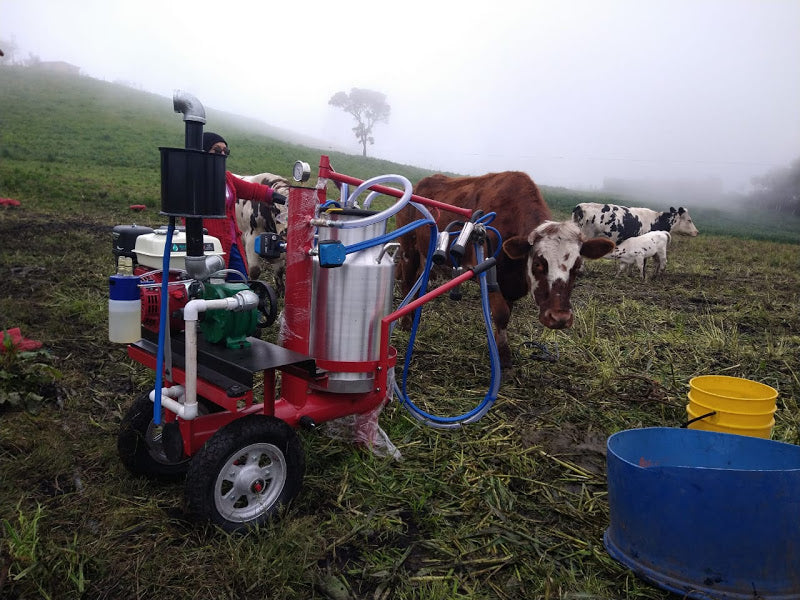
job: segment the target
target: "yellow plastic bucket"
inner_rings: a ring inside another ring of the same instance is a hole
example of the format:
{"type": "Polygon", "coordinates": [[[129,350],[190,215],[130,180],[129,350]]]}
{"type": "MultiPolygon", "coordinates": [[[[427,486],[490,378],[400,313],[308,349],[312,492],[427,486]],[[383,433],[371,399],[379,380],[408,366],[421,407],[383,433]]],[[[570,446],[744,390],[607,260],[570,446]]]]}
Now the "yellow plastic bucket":
{"type": "Polygon", "coordinates": [[[697,376],[690,380],[689,403],[686,408],[689,419],[688,428],[766,438],[770,438],[775,421],[777,390],[765,384],[737,377],[711,375],[697,376]]]}

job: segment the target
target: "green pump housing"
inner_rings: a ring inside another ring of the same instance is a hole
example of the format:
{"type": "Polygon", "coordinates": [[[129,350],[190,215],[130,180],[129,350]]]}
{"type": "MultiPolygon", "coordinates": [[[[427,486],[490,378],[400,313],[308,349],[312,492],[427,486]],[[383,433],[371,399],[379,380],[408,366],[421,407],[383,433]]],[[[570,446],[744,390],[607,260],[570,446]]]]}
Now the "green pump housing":
{"type": "MultiPolygon", "coordinates": [[[[248,311],[236,312],[224,310],[209,310],[205,312],[200,322],[200,329],[205,339],[212,343],[224,343],[227,348],[234,349],[246,348],[251,345],[247,338],[255,333],[259,319],[258,309],[248,311]]],[[[206,283],[204,292],[203,299],[210,300],[222,299],[233,296],[240,291],[250,289],[247,284],[240,282],[223,282],[221,283],[206,283]]]]}

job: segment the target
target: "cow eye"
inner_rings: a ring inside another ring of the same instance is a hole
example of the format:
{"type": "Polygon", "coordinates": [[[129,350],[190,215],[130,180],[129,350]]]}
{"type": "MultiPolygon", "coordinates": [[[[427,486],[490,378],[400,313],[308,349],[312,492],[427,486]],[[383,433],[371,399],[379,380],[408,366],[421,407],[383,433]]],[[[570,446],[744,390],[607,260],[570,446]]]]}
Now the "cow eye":
{"type": "Polygon", "coordinates": [[[532,271],[536,274],[547,274],[547,262],[543,258],[539,257],[535,257],[532,262],[532,271]]]}

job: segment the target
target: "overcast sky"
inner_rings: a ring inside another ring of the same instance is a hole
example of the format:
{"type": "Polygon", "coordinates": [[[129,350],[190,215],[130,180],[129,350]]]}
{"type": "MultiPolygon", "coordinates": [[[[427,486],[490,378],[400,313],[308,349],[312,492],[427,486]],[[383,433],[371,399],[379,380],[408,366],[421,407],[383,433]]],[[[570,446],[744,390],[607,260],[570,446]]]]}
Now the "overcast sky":
{"type": "Polygon", "coordinates": [[[361,152],[352,133],[353,119],[327,102],[334,93],[360,86],[385,93],[392,110],[389,124],[377,124],[369,155],[428,168],[474,174],[503,170],[526,170],[538,183],[600,189],[605,177],[646,178],[720,178],[726,190],[744,191],[752,177],[800,158],[800,0],[489,0],[481,2],[345,0],[329,1],[226,0],[177,2],[168,0],[0,0],[0,38],[14,42],[23,59],[31,53],[43,60],[62,60],[79,66],[86,75],[110,81],[124,80],[171,99],[176,88],[191,92],[208,108],[237,113],[323,140],[354,153],[361,152]]]}

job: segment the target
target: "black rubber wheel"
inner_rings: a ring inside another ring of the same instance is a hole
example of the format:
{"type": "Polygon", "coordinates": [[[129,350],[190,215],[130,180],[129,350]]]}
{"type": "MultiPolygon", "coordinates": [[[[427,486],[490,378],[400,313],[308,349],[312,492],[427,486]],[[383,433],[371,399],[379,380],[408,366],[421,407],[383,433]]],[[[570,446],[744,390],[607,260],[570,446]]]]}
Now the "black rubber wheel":
{"type": "Polygon", "coordinates": [[[231,532],[267,522],[281,506],[288,504],[299,492],[304,477],[305,461],[301,443],[295,431],[279,418],[263,415],[250,415],[236,420],[217,431],[193,457],[186,476],[185,491],[186,509],[191,517],[208,520],[231,532]]]}
{"type": "MultiPolygon", "coordinates": [[[[135,400],[122,421],[117,441],[118,453],[123,464],[132,474],[157,479],[179,479],[184,476],[189,467],[190,459],[187,457],[176,462],[167,458],[162,442],[164,420],[158,427],[153,422],[153,403],[149,398],[149,391],[135,400]]],[[[166,412],[162,408],[162,415],[166,412]]]]}

